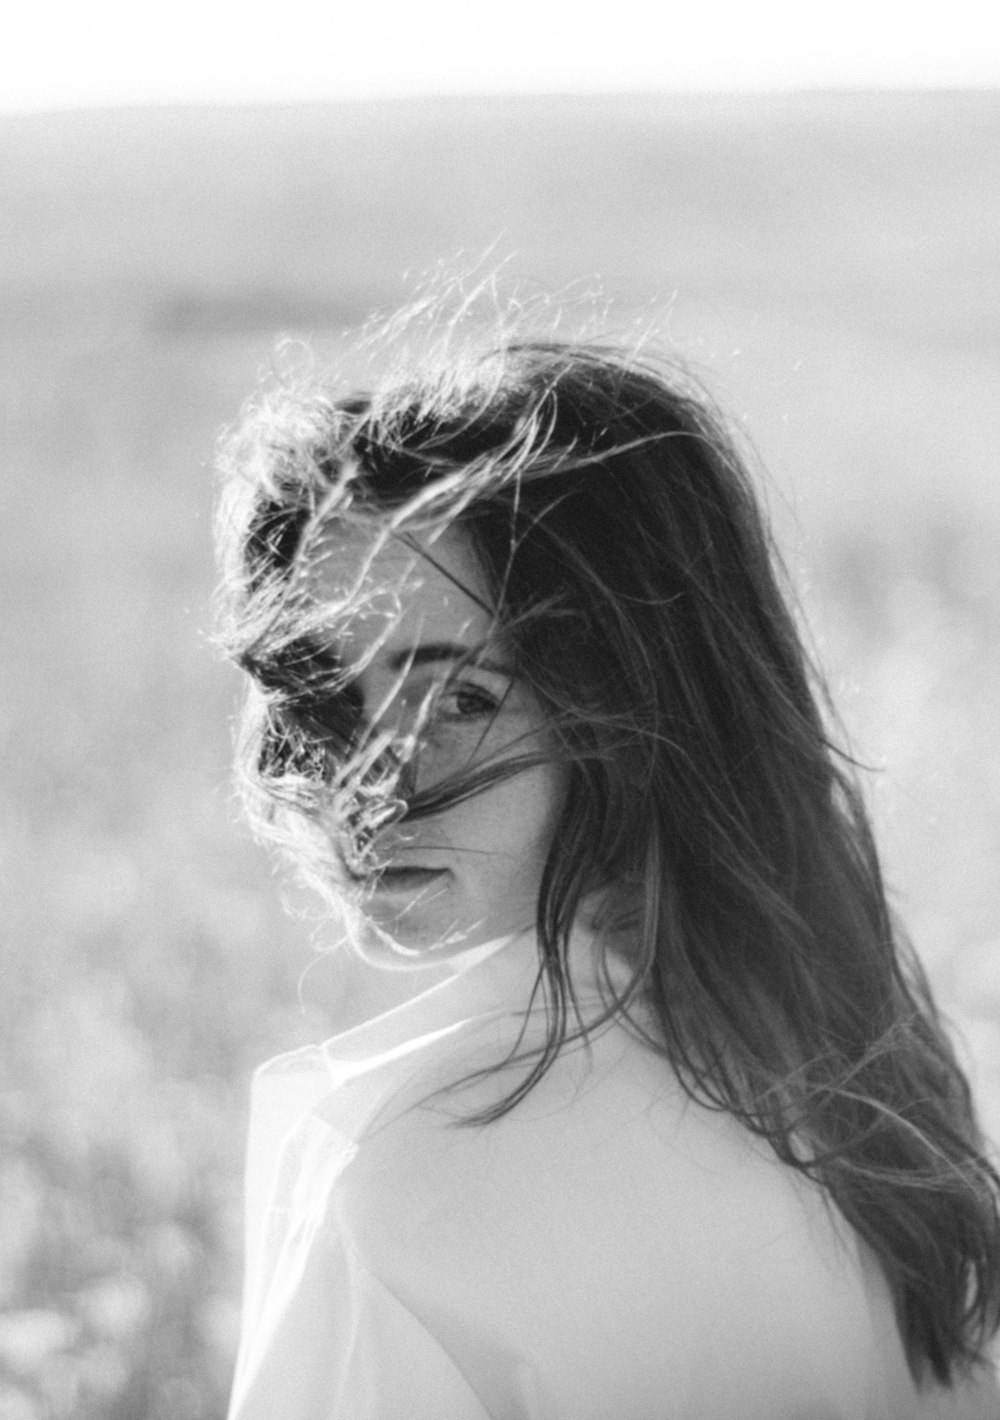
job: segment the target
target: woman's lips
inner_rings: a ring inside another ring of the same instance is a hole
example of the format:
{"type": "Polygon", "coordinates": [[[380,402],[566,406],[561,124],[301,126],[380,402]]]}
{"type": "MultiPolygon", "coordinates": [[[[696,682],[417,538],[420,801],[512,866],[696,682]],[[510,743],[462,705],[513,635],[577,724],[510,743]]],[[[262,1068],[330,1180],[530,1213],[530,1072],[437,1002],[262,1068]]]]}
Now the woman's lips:
{"type": "Polygon", "coordinates": [[[373,884],[373,890],[378,893],[393,892],[413,893],[422,889],[445,877],[449,873],[447,869],[432,869],[412,867],[387,867],[380,872],[373,884]]]}

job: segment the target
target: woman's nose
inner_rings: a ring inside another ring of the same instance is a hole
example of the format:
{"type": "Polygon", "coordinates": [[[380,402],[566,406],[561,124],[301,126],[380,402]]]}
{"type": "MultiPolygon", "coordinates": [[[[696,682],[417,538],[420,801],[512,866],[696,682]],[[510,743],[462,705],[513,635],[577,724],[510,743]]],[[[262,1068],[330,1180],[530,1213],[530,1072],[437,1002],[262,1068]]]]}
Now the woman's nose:
{"type": "Polygon", "coordinates": [[[370,761],[365,777],[370,784],[381,783],[391,785],[393,796],[405,801],[415,792],[417,772],[417,745],[412,737],[396,736],[384,744],[379,751],[370,761]]]}

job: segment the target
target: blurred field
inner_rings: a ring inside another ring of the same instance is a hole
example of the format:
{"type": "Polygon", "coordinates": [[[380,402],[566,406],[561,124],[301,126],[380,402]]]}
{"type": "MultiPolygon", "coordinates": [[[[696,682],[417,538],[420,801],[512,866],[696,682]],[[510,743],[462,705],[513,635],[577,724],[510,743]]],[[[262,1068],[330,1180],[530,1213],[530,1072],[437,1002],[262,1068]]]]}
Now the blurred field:
{"type": "Polygon", "coordinates": [[[344,328],[407,295],[407,276],[493,249],[528,291],[600,284],[625,335],[653,323],[688,354],[760,450],[769,500],[847,723],[864,760],[896,896],[977,1075],[985,1118],[1000,1136],[1000,570],[1000,438],[999,94],[438,101],[279,110],[102,113],[0,119],[3,679],[0,697],[4,962],[0,1203],[0,1420],[218,1420],[233,1360],[239,1280],[239,1179],[249,1070],[270,1053],[323,1035],[337,1009],[338,974],[328,962],[301,977],[324,933],[282,914],[272,869],[238,825],[227,778],[236,681],[211,650],[210,464],[215,433],[267,368],[279,333],[310,336],[324,355],[338,350],[344,328]]]}

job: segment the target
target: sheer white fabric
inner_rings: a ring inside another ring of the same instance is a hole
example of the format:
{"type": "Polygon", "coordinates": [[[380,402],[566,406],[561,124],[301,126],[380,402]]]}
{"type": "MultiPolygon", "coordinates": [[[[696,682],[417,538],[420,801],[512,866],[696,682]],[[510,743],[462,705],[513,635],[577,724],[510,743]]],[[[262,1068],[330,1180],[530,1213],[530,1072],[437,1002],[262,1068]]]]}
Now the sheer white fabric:
{"type": "Polygon", "coordinates": [[[881,1271],[822,1195],[781,1163],[731,1118],[691,1104],[660,1059],[617,1026],[601,1029],[589,1045],[567,1048],[542,1082],[513,1112],[484,1127],[456,1127],[456,1120],[504,1097],[525,1067],[441,1095],[438,1087],[503,1058],[516,1039],[537,969],[534,945],[520,938],[474,960],[450,980],[324,1045],[281,1057],[259,1070],[254,1087],[247,1185],[247,1271],[243,1331],[229,1420],[999,1420],[1000,1397],[993,1382],[918,1395],[911,1383],[881,1271]]]}

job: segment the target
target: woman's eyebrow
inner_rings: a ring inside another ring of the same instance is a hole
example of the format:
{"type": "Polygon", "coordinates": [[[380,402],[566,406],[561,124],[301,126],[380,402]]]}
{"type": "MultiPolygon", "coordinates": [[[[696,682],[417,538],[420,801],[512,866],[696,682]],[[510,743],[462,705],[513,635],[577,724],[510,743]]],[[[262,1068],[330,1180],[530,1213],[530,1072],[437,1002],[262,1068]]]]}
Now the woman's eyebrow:
{"type": "Polygon", "coordinates": [[[387,661],[392,671],[402,671],[432,663],[466,662],[479,668],[501,675],[510,675],[510,669],[483,656],[484,646],[471,646],[448,642],[435,642],[424,644],[394,652],[387,661]]]}

